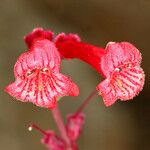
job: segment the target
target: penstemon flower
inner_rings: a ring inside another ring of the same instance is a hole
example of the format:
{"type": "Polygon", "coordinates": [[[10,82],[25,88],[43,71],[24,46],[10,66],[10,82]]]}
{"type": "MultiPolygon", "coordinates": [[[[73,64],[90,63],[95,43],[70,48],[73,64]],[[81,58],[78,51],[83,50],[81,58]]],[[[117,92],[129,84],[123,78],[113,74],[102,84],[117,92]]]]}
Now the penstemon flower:
{"type": "Polygon", "coordinates": [[[64,75],[59,72],[60,70],[60,66],[61,60],[60,55],[55,46],[54,42],[51,41],[54,34],[50,31],[45,31],[44,32],[42,28],[35,28],[32,33],[28,34],[25,38],[25,40],[29,48],[29,50],[21,55],[18,59],[14,67],[14,72],[16,81],[11,84],[7,86],[6,91],[12,96],[23,102],[31,102],[40,107],[54,108],[56,104],[56,99],[59,97],[71,95],[69,96],[76,96],[80,93],[77,86],[71,79],[64,75]]]}
{"type": "Polygon", "coordinates": [[[141,58],[142,60],[141,55],[139,51],[131,44],[127,42],[115,43],[111,42],[107,44],[106,49],[106,55],[102,56],[101,61],[101,68],[106,78],[104,81],[99,84],[97,88],[102,96],[104,100],[105,105],[108,106],[112,105],[117,99],[124,101],[132,99],[142,90],[144,83],[144,77],[145,79],[144,73],[141,67],[140,68],[141,58]]]}
{"type": "Polygon", "coordinates": [[[105,49],[88,44],[80,41],[78,36],[76,35],[70,34],[66,35],[63,33],[56,38],[56,45],[63,58],[77,58],[83,61],[84,61],[92,66],[101,74],[102,74],[105,79],[105,80],[100,83],[97,87],[97,89],[102,97],[104,102],[106,106],[110,106],[111,105],[118,99],[122,100],[123,101],[131,99],[137,95],[142,89],[144,84],[144,80],[145,76],[143,71],[141,67],[140,68],[141,58],[142,60],[141,55],[137,48],[135,47],[131,44],[127,42],[123,42],[119,43],[112,42],[108,43],[105,49]]]}

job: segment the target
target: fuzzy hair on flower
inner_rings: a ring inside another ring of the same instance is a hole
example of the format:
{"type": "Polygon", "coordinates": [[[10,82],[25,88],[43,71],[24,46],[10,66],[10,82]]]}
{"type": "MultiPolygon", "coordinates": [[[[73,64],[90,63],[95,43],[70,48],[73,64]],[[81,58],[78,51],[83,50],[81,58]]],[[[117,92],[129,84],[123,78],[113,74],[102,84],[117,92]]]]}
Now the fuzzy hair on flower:
{"type": "Polygon", "coordinates": [[[29,50],[21,55],[18,59],[14,67],[15,82],[12,83],[6,87],[6,90],[10,95],[23,102],[31,102],[36,105],[42,107],[50,108],[54,108],[56,106],[56,102],[57,98],[65,96],[76,96],[79,94],[79,90],[76,84],[68,77],[60,73],[60,68],[61,60],[60,55],[54,43],[53,41],[52,43],[53,33],[50,31],[45,31],[41,28],[35,28],[31,33],[26,36],[25,35],[25,40],[29,48],[29,50]]]}

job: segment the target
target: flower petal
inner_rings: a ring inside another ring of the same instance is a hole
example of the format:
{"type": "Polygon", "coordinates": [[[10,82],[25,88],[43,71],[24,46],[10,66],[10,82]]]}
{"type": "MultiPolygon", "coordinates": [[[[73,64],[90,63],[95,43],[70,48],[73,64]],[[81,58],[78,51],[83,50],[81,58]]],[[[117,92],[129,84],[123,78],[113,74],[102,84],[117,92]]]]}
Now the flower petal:
{"type": "Polygon", "coordinates": [[[122,65],[131,63],[135,65],[140,65],[141,59],[141,55],[138,49],[131,44],[127,42],[116,43],[114,42],[109,42],[106,47],[106,55],[103,55],[101,59],[101,69],[104,74],[106,77],[110,76],[114,69],[122,65]]]}
{"type": "Polygon", "coordinates": [[[18,99],[24,102],[26,102],[28,101],[33,103],[37,105],[38,106],[52,108],[54,108],[56,104],[56,97],[68,96],[68,95],[72,96],[76,96],[79,94],[79,90],[76,84],[71,80],[67,77],[61,74],[55,74],[50,72],[46,73],[42,73],[44,72],[40,70],[38,70],[29,76],[23,79],[17,78],[17,80],[6,88],[6,90],[9,94],[18,99]]]}
{"type": "Polygon", "coordinates": [[[36,42],[32,48],[31,46],[31,51],[24,53],[20,56],[15,65],[14,70],[15,76],[18,77],[22,76],[25,73],[30,70],[32,70],[36,68],[41,68],[46,67],[50,68],[55,72],[59,72],[60,68],[60,57],[59,53],[53,43],[47,40],[42,40],[38,42],[36,42]]]}
{"type": "Polygon", "coordinates": [[[144,84],[144,80],[145,76],[143,70],[138,66],[134,66],[128,67],[127,68],[122,70],[123,71],[117,71],[119,70],[114,71],[110,78],[105,79],[104,81],[99,84],[97,88],[100,92],[106,106],[110,106],[111,105],[118,99],[122,100],[123,101],[129,100],[134,98],[142,89],[144,84]]]}
{"type": "Polygon", "coordinates": [[[68,96],[66,95],[73,96],[78,96],[79,94],[79,89],[77,85],[68,77],[66,76],[61,74],[57,74],[56,76],[57,80],[57,86],[56,86],[58,94],[60,94],[60,96],[68,96]]]}
{"type": "Polygon", "coordinates": [[[128,59],[134,63],[134,65],[140,65],[142,59],[140,51],[133,45],[131,43],[127,42],[121,42],[120,45],[124,51],[126,58],[127,59],[128,59]]]}
{"type": "Polygon", "coordinates": [[[36,105],[41,107],[54,108],[56,105],[56,97],[54,93],[49,93],[53,91],[52,90],[45,87],[43,87],[42,83],[40,83],[34,78],[24,81],[20,81],[16,80],[15,82],[11,84],[7,87],[6,86],[6,90],[10,95],[23,102],[31,102],[36,105]]]}
{"type": "Polygon", "coordinates": [[[81,41],[79,36],[76,34],[68,33],[70,34],[61,33],[57,35],[55,39],[55,43],[57,43],[67,41],[75,41],[80,42],[81,41]]]}
{"type": "MultiPolygon", "coordinates": [[[[77,52],[78,54],[78,48],[77,50],[76,46],[74,47],[74,42],[76,43],[75,45],[77,45],[78,45],[80,41],[80,37],[76,34],[69,34],[61,33],[57,35],[55,39],[55,44],[58,49],[58,50],[60,53],[62,58],[69,58],[67,59],[75,58],[76,54],[77,52]],[[66,45],[68,46],[62,46],[65,42],[70,42],[66,45]]],[[[80,54],[80,51],[79,52],[80,54]]]]}
{"type": "Polygon", "coordinates": [[[25,36],[24,39],[29,48],[30,48],[30,47],[33,43],[35,40],[40,39],[47,39],[51,41],[52,41],[54,33],[52,31],[48,30],[43,30],[43,28],[35,28],[32,32],[25,36]]]}
{"type": "Polygon", "coordinates": [[[99,90],[99,95],[101,95],[103,99],[103,101],[106,106],[110,106],[110,105],[114,104],[117,99],[116,95],[114,94],[116,94],[113,88],[112,89],[110,83],[109,79],[106,79],[100,83],[97,87],[98,92],[99,90]]]}
{"type": "Polygon", "coordinates": [[[136,48],[131,44],[127,42],[123,42],[119,43],[110,42],[106,47],[106,55],[102,56],[101,63],[102,70],[106,78],[103,82],[99,84],[97,88],[100,92],[106,105],[106,106],[110,106],[112,104],[118,99],[125,101],[125,100],[129,100],[136,96],[142,89],[144,84],[145,76],[143,71],[141,67],[140,68],[141,58],[142,60],[141,55],[137,48],[136,48]]]}

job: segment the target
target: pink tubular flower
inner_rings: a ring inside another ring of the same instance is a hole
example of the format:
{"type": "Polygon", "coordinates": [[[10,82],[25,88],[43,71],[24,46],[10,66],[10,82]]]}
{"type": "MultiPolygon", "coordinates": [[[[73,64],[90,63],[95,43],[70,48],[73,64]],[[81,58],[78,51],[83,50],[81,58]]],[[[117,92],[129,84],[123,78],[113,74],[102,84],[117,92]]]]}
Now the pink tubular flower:
{"type": "Polygon", "coordinates": [[[123,101],[131,99],[137,95],[142,89],[144,84],[144,80],[145,76],[143,71],[141,67],[140,68],[141,58],[142,60],[141,55],[137,48],[135,47],[131,44],[127,42],[123,42],[119,43],[112,42],[108,43],[105,49],[97,47],[94,46],[86,43],[80,42],[79,37],[77,39],[77,35],[70,34],[66,35],[63,33],[56,38],[56,46],[61,54],[63,58],[76,58],[81,60],[84,61],[92,66],[101,74],[102,74],[105,79],[105,80],[100,83],[97,87],[97,89],[102,97],[104,102],[106,106],[110,106],[111,105],[118,99],[122,100],[123,101]]]}
{"type": "Polygon", "coordinates": [[[7,86],[6,91],[12,96],[24,102],[31,102],[38,106],[50,108],[54,108],[56,104],[56,99],[57,97],[68,96],[68,95],[72,96],[76,96],[80,93],[79,92],[77,85],[70,79],[66,76],[60,73],[59,74],[61,60],[60,55],[56,48],[54,43],[51,41],[54,34],[50,31],[45,31],[41,28],[35,28],[32,33],[28,34],[25,38],[25,40],[29,48],[29,51],[22,54],[18,59],[14,67],[14,72],[16,80],[16,81],[11,84],[7,86]]]}

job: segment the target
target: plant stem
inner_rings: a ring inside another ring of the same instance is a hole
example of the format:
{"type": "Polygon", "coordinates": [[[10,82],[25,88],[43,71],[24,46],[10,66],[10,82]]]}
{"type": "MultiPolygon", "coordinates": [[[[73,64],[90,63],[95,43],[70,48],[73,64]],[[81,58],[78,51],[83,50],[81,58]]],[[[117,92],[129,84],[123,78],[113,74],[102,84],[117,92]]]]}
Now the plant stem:
{"type": "Polygon", "coordinates": [[[93,97],[96,95],[97,91],[95,90],[91,92],[89,96],[88,94],[88,96],[79,107],[76,112],[75,115],[76,115],[81,112],[83,111],[83,110],[93,97]]]}
{"type": "Polygon", "coordinates": [[[60,111],[58,107],[55,108],[51,110],[52,112],[53,117],[59,130],[61,134],[62,139],[63,138],[67,145],[67,150],[72,150],[71,143],[71,142],[67,135],[65,126],[61,115],[60,111]]]}

